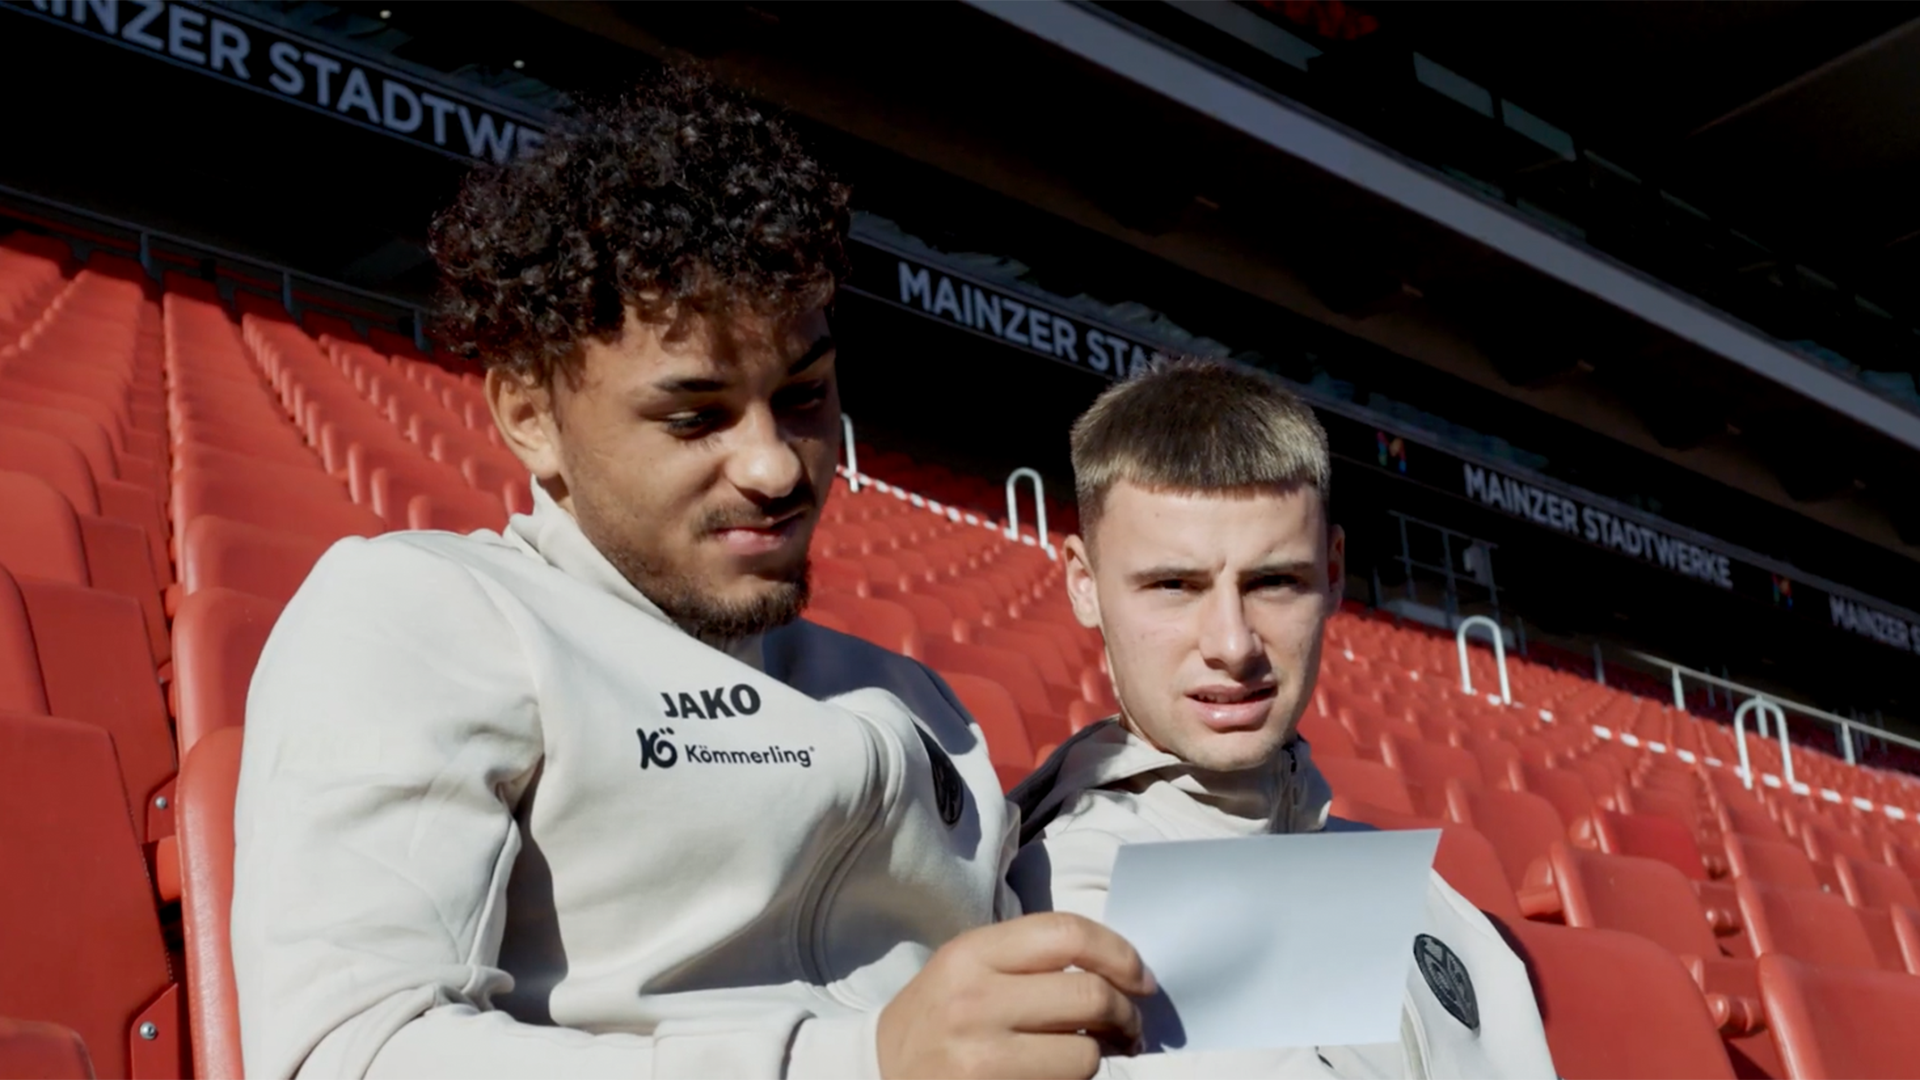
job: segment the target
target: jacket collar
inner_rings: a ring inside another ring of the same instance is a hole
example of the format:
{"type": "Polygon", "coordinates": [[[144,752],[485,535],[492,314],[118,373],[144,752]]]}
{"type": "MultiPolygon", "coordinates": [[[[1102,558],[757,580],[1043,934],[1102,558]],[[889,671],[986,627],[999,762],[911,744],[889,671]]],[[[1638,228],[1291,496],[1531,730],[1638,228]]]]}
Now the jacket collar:
{"type": "Polygon", "coordinates": [[[1195,810],[1226,831],[1247,834],[1313,832],[1323,829],[1330,805],[1331,789],[1312,761],[1308,743],[1296,736],[1267,763],[1252,769],[1228,772],[1203,769],[1149,744],[1112,718],[1084,728],[1060,747],[1045,765],[1010,795],[1023,810],[1022,842],[1029,840],[1082,793],[1097,788],[1122,788],[1140,792],[1161,783],[1184,794],[1195,810]]]}
{"type": "MultiPolygon", "coordinates": [[[[533,513],[513,515],[504,531],[505,537],[569,576],[623,601],[650,617],[683,630],[616,568],[588,538],[572,514],[561,507],[537,480],[531,482],[533,513]]],[[[762,635],[757,634],[734,640],[697,639],[758,670],[762,669],[762,635]]]]}

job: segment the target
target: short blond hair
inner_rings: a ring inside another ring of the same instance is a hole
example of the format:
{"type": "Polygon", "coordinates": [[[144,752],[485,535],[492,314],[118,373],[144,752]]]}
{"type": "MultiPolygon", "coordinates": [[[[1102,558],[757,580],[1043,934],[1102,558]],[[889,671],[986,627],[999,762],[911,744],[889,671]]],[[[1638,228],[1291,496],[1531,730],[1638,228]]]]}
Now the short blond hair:
{"type": "Polygon", "coordinates": [[[1274,377],[1258,370],[1211,360],[1185,358],[1159,361],[1146,372],[1106,389],[1071,428],[1071,449],[1081,533],[1089,536],[1103,512],[1107,494],[1122,481],[1150,489],[1205,492],[1309,485],[1319,493],[1323,507],[1330,507],[1331,467],[1327,436],[1311,409],[1274,377]]]}

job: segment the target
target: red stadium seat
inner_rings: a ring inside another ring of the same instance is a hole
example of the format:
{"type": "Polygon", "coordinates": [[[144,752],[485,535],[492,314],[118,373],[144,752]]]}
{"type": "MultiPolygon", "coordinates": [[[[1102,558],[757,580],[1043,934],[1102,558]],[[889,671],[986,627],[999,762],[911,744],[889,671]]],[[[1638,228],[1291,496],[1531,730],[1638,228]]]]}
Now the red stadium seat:
{"type": "Polygon", "coordinates": [[[182,603],[175,624],[177,648],[174,688],[177,699],[177,740],[182,761],[197,743],[215,730],[244,725],[246,700],[254,668],[284,603],[220,587],[195,591],[182,603]]]}
{"type": "Polygon", "coordinates": [[[1584,782],[1575,773],[1523,762],[1521,766],[1522,789],[1541,796],[1553,804],[1564,822],[1571,825],[1594,811],[1594,801],[1584,782]]]}
{"type": "Polygon", "coordinates": [[[1551,846],[1565,837],[1565,831],[1552,804],[1539,796],[1518,792],[1473,789],[1457,780],[1449,780],[1445,789],[1449,819],[1480,831],[1494,846],[1511,887],[1517,892],[1526,880],[1529,867],[1538,859],[1546,857],[1551,846]]]}
{"type": "Polygon", "coordinates": [[[176,1077],[187,1075],[185,1017],[177,988],[170,979],[168,957],[139,845],[129,825],[111,738],[96,726],[53,718],[0,713],[0,819],[7,822],[0,839],[0,931],[0,1014],[67,1025],[82,1037],[101,1076],[176,1077]],[[155,1038],[142,1038],[135,1032],[146,1022],[154,1025],[155,1038]]]}
{"type": "Polygon", "coordinates": [[[234,844],[233,815],[242,744],[242,730],[232,726],[208,733],[186,757],[178,784],[181,886],[194,1074],[203,1080],[236,1080],[243,1075],[236,987],[231,962],[229,913],[232,901],[234,844]]]}
{"type": "Polygon", "coordinates": [[[83,585],[91,584],[85,542],[78,517],[59,492],[37,477],[21,473],[0,471],[0,502],[8,511],[8,527],[0,531],[0,563],[5,565],[16,575],[83,585]]]}
{"type": "Polygon", "coordinates": [[[1497,918],[1529,970],[1558,1076],[1571,1080],[1610,1078],[1732,1078],[1735,1074],[1703,999],[1683,968],[1670,953],[1635,935],[1602,930],[1580,930],[1497,918]]]}
{"type": "Polygon", "coordinates": [[[1348,732],[1335,721],[1320,713],[1316,708],[1309,706],[1298,722],[1296,729],[1300,736],[1310,745],[1315,763],[1322,763],[1329,758],[1356,758],[1358,753],[1348,732]]]}
{"type": "Polygon", "coordinates": [[[1397,814],[1412,816],[1416,812],[1402,776],[1386,766],[1356,758],[1339,758],[1323,759],[1316,757],[1315,762],[1335,795],[1397,814]]]}
{"type": "Polygon", "coordinates": [[[1384,732],[1378,737],[1383,763],[1401,773],[1406,782],[1416,810],[1425,815],[1435,817],[1445,816],[1447,809],[1447,781],[1457,781],[1476,791],[1484,786],[1477,760],[1467,751],[1454,747],[1425,742],[1417,737],[1384,732]]]}
{"type": "Polygon", "coordinates": [[[833,614],[843,619],[850,628],[849,632],[888,650],[921,659],[920,633],[913,615],[907,608],[890,601],[865,597],[843,591],[823,591],[812,600],[812,609],[833,614]]]}
{"type": "Polygon", "coordinates": [[[1724,840],[1733,877],[1753,880],[1781,886],[1816,889],[1821,886],[1812,866],[1798,848],[1788,843],[1754,839],[1730,833],[1724,840]]]}
{"type": "Polygon", "coordinates": [[[288,533],[234,521],[212,514],[201,514],[188,524],[182,536],[181,585],[187,594],[206,588],[228,588],[283,602],[291,598],[333,541],[296,533],[288,533]]]}
{"type": "Polygon", "coordinates": [[[84,1042],[76,1032],[64,1025],[0,1018],[0,1076],[49,1080],[93,1080],[96,1074],[84,1042]]]}
{"type": "Polygon", "coordinates": [[[46,714],[48,705],[30,618],[23,598],[13,577],[0,564],[0,711],[46,714]]]}
{"type": "Polygon", "coordinates": [[[295,492],[287,492],[273,482],[222,473],[186,473],[177,478],[174,490],[174,521],[188,528],[200,514],[212,514],[255,526],[330,541],[349,536],[375,536],[389,528],[370,508],[352,504],[341,490],[339,497],[322,499],[295,492]]]}
{"type": "Polygon", "coordinates": [[[1779,953],[1820,965],[1874,969],[1881,965],[1879,957],[1853,909],[1840,897],[1817,888],[1768,885],[1749,878],[1736,883],[1743,920],[1759,956],[1779,953]]]}
{"type": "Polygon", "coordinates": [[[1607,853],[1659,859],[1673,866],[1691,880],[1704,881],[1708,878],[1703,857],[1691,831],[1681,824],[1666,817],[1597,809],[1585,819],[1580,834],[1591,836],[1599,850],[1607,853]]]}
{"type": "Polygon", "coordinates": [[[1876,861],[1837,856],[1834,860],[1837,879],[1844,897],[1856,908],[1886,909],[1898,905],[1920,909],[1920,897],[1912,883],[1900,870],[1876,861]]]}
{"type": "Polygon", "coordinates": [[[1003,686],[1018,705],[1034,742],[1043,745],[1064,742],[1071,732],[1065,717],[1065,702],[1056,705],[1047,687],[1025,655],[1007,650],[934,638],[922,638],[925,654],[920,659],[943,674],[960,673],[985,677],[1003,686]]]}
{"type": "Polygon", "coordinates": [[[1438,829],[1442,834],[1432,867],[1443,879],[1473,905],[1489,914],[1519,920],[1521,915],[1513,892],[1507,883],[1497,854],[1485,838],[1470,827],[1412,815],[1400,814],[1369,804],[1348,799],[1335,793],[1331,809],[1332,817],[1388,830],[1419,829],[1438,829]]]}
{"type": "Polygon", "coordinates": [[[143,840],[154,840],[173,833],[171,809],[163,803],[170,794],[176,764],[165,704],[146,643],[138,608],[128,599],[103,591],[53,582],[22,580],[17,583],[31,627],[50,713],[96,726],[111,734],[124,784],[124,799],[143,840]]]}
{"type": "Polygon", "coordinates": [[[1767,1014],[1790,1074],[1798,1080],[1840,1080],[1846,1078],[1905,1078],[1916,1076],[1920,1056],[1920,1027],[1913,1020],[1920,1012],[1920,976],[1811,964],[1783,955],[1763,955],[1759,961],[1759,980],[1767,1014]]]}
{"type": "Polygon", "coordinates": [[[1036,762],[1036,755],[1019,707],[1010,694],[999,684],[987,678],[959,672],[941,673],[946,682],[979,725],[986,740],[990,758],[1001,778],[1003,790],[1009,790],[1032,769],[1036,762]]]}
{"type": "Polygon", "coordinates": [[[1709,922],[1686,879],[1674,868],[1658,860],[1588,852],[1560,842],[1553,847],[1548,863],[1567,926],[1606,929],[1635,933],[1665,947],[1688,966],[1702,991],[1707,993],[1716,1024],[1734,1040],[1732,1049],[1743,1057],[1771,1064],[1775,1054],[1760,1032],[1762,1016],[1752,961],[1724,957],[1709,922]]]}
{"type": "Polygon", "coordinates": [[[961,640],[956,631],[957,620],[952,611],[944,602],[923,593],[903,592],[886,597],[888,601],[908,609],[921,633],[954,640],[961,640]]]}

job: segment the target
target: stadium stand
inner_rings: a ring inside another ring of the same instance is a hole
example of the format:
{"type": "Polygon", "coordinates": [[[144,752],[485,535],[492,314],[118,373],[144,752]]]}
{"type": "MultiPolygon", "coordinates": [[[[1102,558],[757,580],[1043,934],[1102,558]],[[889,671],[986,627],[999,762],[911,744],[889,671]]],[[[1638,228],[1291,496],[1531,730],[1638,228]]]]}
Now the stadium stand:
{"type": "MultiPolygon", "coordinates": [[[[528,503],[522,471],[495,434],[476,379],[386,337],[311,313],[298,322],[270,298],[242,291],[231,305],[199,281],[170,274],[158,287],[104,255],[81,263],[59,242],[17,233],[0,242],[0,495],[10,510],[0,534],[0,744],[0,877],[41,885],[1,891],[0,1072],[116,1076],[180,1075],[191,1040],[192,1076],[239,1075],[238,1035],[224,929],[231,888],[231,808],[251,670],[281,607],[332,541],[408,527],[497,528],[528,503]],[[50,361],[56,347],[88,358],[70,368],[50,361]],[[185,951],[169,953],[168,926],[177,918],[185,951]]],[[[1749,740],[1754,786],[1735,773],[1738,750],[1726,724],[1518,657],[1508,663],[1513,701],[1461,691],[1454,640],[1350,603],[1330,620],[1318,688],[1300,728],[1335,791],[1335,814],[1381,828],[1442,828],[1437,870],[1507,930],[1532,967],[1563,1076],[1885,1075],[1920,1058],[1904,1013],[1920,993],[1920,792],[1912,778],[1796,748],[1794,791],[1775,742],[1749,740]]],[[[1049,506],[1050,533],[1005,534],[1002,487],[864,444],[858,473],[843,469],[815,537],[816,621],[921,659],[940,672],[979,721],[1003,783],[1010,787],[1071,732],[1116,710],[1100,637],[1073,620],[1053,557],[1073,508],[1049,506]]],[[[1471,649],[1469,671],[1477,686],[1499,685],[1492,654],[1471,649]]]]}

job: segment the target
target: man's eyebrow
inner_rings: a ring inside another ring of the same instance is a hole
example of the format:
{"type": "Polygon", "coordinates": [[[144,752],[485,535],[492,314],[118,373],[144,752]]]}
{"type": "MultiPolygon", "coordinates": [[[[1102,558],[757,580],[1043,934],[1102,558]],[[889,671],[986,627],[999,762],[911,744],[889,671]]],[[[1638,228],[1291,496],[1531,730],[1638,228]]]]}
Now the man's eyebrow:
{"type": "MultiPolygon", "coordinates": [[[[670,394],[692,394],[715,393],[726,390],[731,383],[725,379],[705,375],[663,379],[653,384],[653,389],[670,394]]],[[[802,355],[789,365],[786,371],[787,377],[799,374],[812,366],[825,356],[835,351],[837,347],[835,340],[829,333],[815,340],[802,355]]]]}
{"type": "Polygon", "coordinates": [[[1316,568],[1317,564],[1312,560],[1286,560],[1263,564],[1243,571],[1240,577],[1243,582],[1278,576],[1305,576],[1311,574],[1316,568]]]}
{"type": "Polygon", "coordinates": [[[1144,585],[1160,581],[1173,580],[1186,581],[1205,578],[1209,576],[1204,570],[1196,567],[1171,564],[1164,564],[1129,573],[1126,578],[1129,583],[1135,585],[1144,585]]]}
{"type": "Polygon", "coordinates": [[[826,355],[835,351],[837,347],[835,340],[831,334],[823,334],[810,345],[808,349],[787,368],[787,375],[792,376],[806,370],[826,355]]]}

